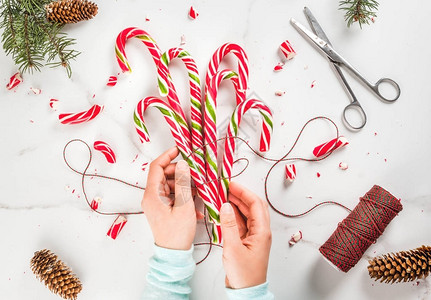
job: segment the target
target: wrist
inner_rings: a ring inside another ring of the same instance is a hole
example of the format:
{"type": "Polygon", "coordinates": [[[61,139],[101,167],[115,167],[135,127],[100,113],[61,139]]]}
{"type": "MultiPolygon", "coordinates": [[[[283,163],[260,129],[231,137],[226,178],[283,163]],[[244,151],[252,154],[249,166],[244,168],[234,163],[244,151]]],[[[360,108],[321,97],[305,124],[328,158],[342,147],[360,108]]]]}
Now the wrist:
{"type": "Polygon", "coordinates": [[[176,250],[185,251],[190,250],[193,245],[193,243],[187,242],[181,242],[169,241],[159,240],[155,239],[155,245],[158,247],[172,250],[176,250]]]}
{"type": "Polygon", "coordinates": [[[226,288],[235,289],[241,289],[250,288],[256,286],[262,285],[262,284],[266,283],[267,279],[266,280],[266,275],[262,276],[258,276],[255,278],[249,278],[245,280],[235,282],[235,281],[231,283],[228,279],[226,282],[226,288]]]}

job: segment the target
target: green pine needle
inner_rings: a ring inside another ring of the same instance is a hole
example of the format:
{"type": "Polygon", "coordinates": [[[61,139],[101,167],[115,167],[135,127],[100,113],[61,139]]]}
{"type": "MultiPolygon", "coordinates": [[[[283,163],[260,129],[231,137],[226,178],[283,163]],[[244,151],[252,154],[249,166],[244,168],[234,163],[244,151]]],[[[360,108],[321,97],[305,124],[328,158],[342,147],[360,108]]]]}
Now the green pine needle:
{"type": "Polygon", "coordinates": [[[76,58],[81,53],[70,48],[76,43],[74,39],[68,37],[65,33],[61,32],[62,25],[49,22],[46,18],[45,6],[51,0],[0,0],[0,27],[3,31],[2,36],[2,42],[6,55],[11,55],[16,65],[18,65],[21,72],[27,72],[40,71],[43,66],[56,67],[61,66],[65,68],[68,76],[72,75],[70,61],[76,58]]]}
{"type": "Polygon", "coordinates": [[[374,0],[343,0],[339,2],[339,10],[345,10],[345,19],[347,22],[347,26],[350,27],[354,22],[358,22],[361,29],[363,24],[369,24],[373,17],[376,17],[376,12],[378,9],[379,3],[374,0]]]}

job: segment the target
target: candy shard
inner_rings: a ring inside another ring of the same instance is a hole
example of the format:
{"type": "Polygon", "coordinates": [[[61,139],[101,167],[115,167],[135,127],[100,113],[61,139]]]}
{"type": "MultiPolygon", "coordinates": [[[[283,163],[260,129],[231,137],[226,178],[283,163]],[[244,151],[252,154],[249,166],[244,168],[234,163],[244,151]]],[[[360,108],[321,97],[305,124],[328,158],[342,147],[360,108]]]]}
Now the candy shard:
{"type": "Polygon", "coordinates": [[[191,6],[188,14],[189,18],[193,20],[196,19],[199,14],[197,13],[193,7],[194,6],[191,6]]]}
{"type": "Polygon", "coordinates": [[[281,96],[285,94],[285,92],[283,91],[276,91],[275,94],[277,96],[281,96]]]}
{"type": "Polygon", "coordinates": [[[291,238],[289,242],[290,246],[292,246],[296,244],[296,243],[302,239],[302,233],[303,232],[299,231],[297,232],[293,234],[292,234],[291,238]]]}
{"type": "Polygon", "coordinates": [[[18,86],[23,80],[21,75],[19,71],[12,76],[11,77],[8,84],[6,86],[7,89],[10,90],[18,86]]]}
{"type": "Polygon", "coordinates": [[[101,152],[105,157],[107,161],[107,162],[112,164],[116,162],[116,157],[114,152],[111,146],[105,142],[101,141],[95,141],[93,145],[94,149],[101,152]]]}
{"type": "Polygon", "coordinates": [[[107,83],[107,86],[115,86],[117,83],[117,77],[115,76],[110,76],[107,83]]]}
{"type": "Polygon", "coordinates": [[[58,106],[58,101],[60,100],[54,99],[50,99],[50,101],[49,106],[55,111],[56,111],[58,106]]]}
{"type": "Polygon", "coordinates": [[[295,164],[286,164],[285,167],[285,177],[289,182],[293,182],[295,180],[296,176],[296,169],[295,164]]]}
{"type": "Polygon", "coordinates": [[[278,72],[282,70],[284,65],[283,63],[278,63],[274,68],[274,72],[278,72]]]}
{"type": "Polygon", "coordinates": [[[344,146],[348,144],[348,143],[347,139],[343,136],[339,136],[338,140],[337,138],[322,144],[314,148],[313,153],[314,157],[319,157],[325,155],[331,151],[333,151],[344,146]]]}
{"type": "Polygon", "coordinates": [[[339,164],[339,168],[342,170],[347,170],[348,168],[348,164],[343,162],[340,162],[339,164]]]}
{"type": "Polygon", "coordinates": [[[313,88],[315,87],[316,80],[313,80],[310,87],[313,88]]]}
{"type": "Polygon", "coordinates": [[[102,200],[102,198],[100,197],[97,197],[93,198],[93,199],[90,205],[90,206],[93,210],[97,210],[102,200]]]}
{"type": "Polygon", "coordinates": [[[30,87],[30,90],[34,93],[32,94],[38,95],[42,93],[42,90],[37,88],[30,87]]]}
{"type": "Polygon", "coordinates": [[[296,54],[296,53],[292,47],[289,41],[287,40],[281,44],[279,48],[281,51],[281,52],[287,61],[293,58],[296,54]]]}
{"type": "Polygon", "coordinates": [[[118,216],[113,223],[107,233],[108,236],[115,240],[127,222],[127,219],[122,215],[118,215],[118,216]]]}

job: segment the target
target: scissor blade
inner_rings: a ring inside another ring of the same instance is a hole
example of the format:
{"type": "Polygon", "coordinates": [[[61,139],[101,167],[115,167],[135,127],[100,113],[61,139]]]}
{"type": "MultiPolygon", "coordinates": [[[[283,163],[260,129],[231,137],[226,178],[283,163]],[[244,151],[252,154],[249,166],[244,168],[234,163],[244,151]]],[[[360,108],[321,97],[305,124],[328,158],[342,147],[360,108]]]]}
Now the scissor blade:
{"type": "Polygon", "coordinates": [[[304,13],[314,33],[320,38],[325,41],[330,45],[332,45],[331,44],[328,38],[318,22],[308,7],[304,7],[304,13]]]}
{"type": "Polygon", "coordinates": [[[299,32],[304,34],[307,37],[333,62],[342,63],[346,63],[344,59],[325,41],[317,36],[317,35],[313,33],[304,26],[298,22],[293,18],[291,18],[290,22],[299,32]]]}

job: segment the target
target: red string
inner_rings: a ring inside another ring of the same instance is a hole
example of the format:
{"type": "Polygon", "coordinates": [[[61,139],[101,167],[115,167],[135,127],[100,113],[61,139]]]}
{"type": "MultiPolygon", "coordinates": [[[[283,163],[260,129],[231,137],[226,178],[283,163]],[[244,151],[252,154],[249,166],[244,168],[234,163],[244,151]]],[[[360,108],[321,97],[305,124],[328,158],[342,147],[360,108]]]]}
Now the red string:
{"type": "Polygon", "coordinates": [[[348,216],[339,224],[337,228],[331,236],[319,250],[323,256],[335,265],[339,269],[345,272],[349,271],[359,260],[371,244],[375,243],[377,239],[383,232],[386,227],[390,222],[402,209],[400,201],[380,186],[376,185],[360,199],[360,202],[348,216]]]}
{"type": "MultiPolygon", "coordinates": [[[[145,190],[145,188],[138,185],[127,182],[118,178],[104,175],[87,173],[92,161],[92,151],[90,147],[85,141],[78,139],[73,139],[66,144],[63,150],[63,158],[67,166],[74,172],[81,175],[81,185],[85,200],[90,208],[95,212],[102,215],[119,215],[117,214],[128,215],[143,214],[143,211],[123,212],[103,212],[92,208],[85,189],[85,177],[95,177],[119,182],[138,189],[145,190]],[[69,145],[75,142],[79,142],[83,144],[87,147],[89,154],[89,158],[86,166],[83,172],[77,170],[70,165],[67,159],[66,153],[69,145]]],[[[264,160],[274,162],[265,176],[265,196],[271,208],[278,213],[286,217],[299,217],[307,214],[319,206],[327,204],[332,204],[340,206],[351,212],[351,210],[342,204],[334,201],[325,201],[317,204],[304,212],[296,214],[291,214],[285,213],[275,207],[268,195],[268,178],[272,171],[280,162],[297,160],[302,161],[315,162],[323,160],[331,155],[335,147],[335,143],[328,153],[321,157],[317,158],[308,158],[298,157],[288,158],[288,155],[293,151],[306,127],[312,122],[319,120],[325,120],[330,122],[336,130],[336,138],[339,139],[339,131],[337,125],[330,119],[326,117],[320,116],[311,119],[304,124],[293,144],[287,153],[280,158],[269,158],[264,156],[255,150],[241,137],[232,137],[220,138],[210,143],[215,143],[228,138],[231,138],[239,140],[245,144],[254,154],[264,160]]],[[[213,246],[222,247],[220,245],[212,243],[211,236],[208,227],[207,219],[205,210],[205,228],[210,242],[196,243],[195,246],[210,245],[204,258],[197,263],[198,264],[202,262],[207,258],[211,251],[213,246]]],[[[234,161],[234,164],[242,161],[246,161],[246,166],[238,173],[230,177],[230,179],[234,178],[240,175],[246,170],[249,165],[249,160],[246,158],[240,158],[234,161]]],[[[223,178],[219,176],[216,180],[220,183],[223,178]]],[[[209,143],[207,143],[199,148],[204,149],[209,143]]],[[[208,181],[203,184],[207,184],[212,181],[208,181]]],[[[194,152],[199,149],[194,149],[194,152]]]]}

